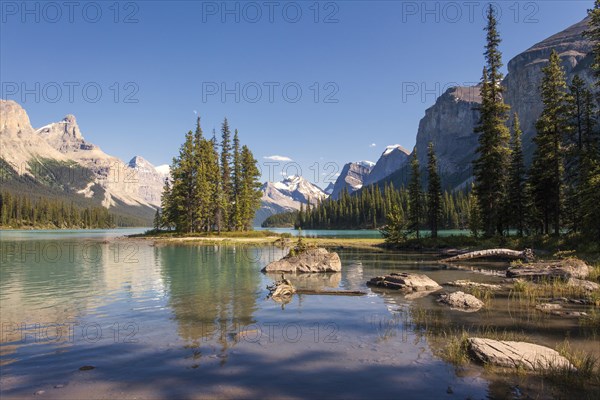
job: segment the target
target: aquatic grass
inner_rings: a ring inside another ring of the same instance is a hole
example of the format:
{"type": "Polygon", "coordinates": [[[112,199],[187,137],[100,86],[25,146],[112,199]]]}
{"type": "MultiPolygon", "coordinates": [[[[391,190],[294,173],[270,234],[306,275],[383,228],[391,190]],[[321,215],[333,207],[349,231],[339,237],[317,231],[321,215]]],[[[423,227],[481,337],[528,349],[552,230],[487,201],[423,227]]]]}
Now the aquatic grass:
{"type": "Polygon", "coordinates": [[[482,287],[472,286],[474,287],[468,287],[463,289],[468,293],[474,296],[483,302],[486,307],[490,307],[493,297],[494,299],[494,291],[488,288],[482,287]]]}
{"type": "Polygon", "coordinates": [[[586,300],[594,304],[600,296],[598,292],[592,292],[588,291],[582,287],[575,285],[571,285],[564,281],[559,279],[545,279],[538,282],[534,282],[522,280],[515,280],[509,294],[509,299],[517,301],[522,304],[528,306],[535,306],[541,302],[551,299],[562,298],[581,299],[586,300]]]}
{"type": "Polygon", "coordinates": [[[551,368],[545,371],[541,371],[541,374],[554,382],[574,387],[589,384],[596,386],[600,385],[600,363],[597,357],[587,352],[573,349],[568,339],[566,339],[556,347],[556,351],[565,358],[576,368],[562,367],[551,368]]]}
{"type": "Polygon", "coordinates": [[[593,338],[592,339],[597,341],[600,336],[600,313],[597,309],[593,309],[588,312],[588,315],[579,319],[579,324],[585,336],[593,338]]]}

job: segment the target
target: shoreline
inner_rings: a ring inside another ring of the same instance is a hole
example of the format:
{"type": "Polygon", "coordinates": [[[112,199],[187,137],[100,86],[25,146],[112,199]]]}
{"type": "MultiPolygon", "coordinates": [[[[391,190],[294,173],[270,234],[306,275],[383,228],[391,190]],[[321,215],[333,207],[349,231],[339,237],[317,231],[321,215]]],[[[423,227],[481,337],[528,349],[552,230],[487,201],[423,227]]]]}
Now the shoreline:
{"type": "MultiPolygon", "coordinates": [[[[138,239],[151,241],[157,244],[184,244],[207,245],[261,245],[290,246],[295,243],[295,237],[287,238],[280,236],[247,237],[233,236],[229,237],[225,236],[182,236],[170,237],[147,235],[129,235],[127,239],[138,239]]],[[[385,251],[384,238],[323,238],[302,238],[306,243],[328,248],[362,248],[385,251]]]]}

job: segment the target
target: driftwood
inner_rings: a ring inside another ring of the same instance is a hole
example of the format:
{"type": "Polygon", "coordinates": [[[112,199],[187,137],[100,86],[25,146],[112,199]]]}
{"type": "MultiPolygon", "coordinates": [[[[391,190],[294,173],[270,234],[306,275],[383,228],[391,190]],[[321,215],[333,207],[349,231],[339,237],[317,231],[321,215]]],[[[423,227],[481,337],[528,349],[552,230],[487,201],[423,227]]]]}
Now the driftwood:
{"type": "Polygon", "coordinates": [[[361,296],[366,295],[366,292],[358,291],[332,290],[322,290],[300,289],[296,289],[290,281],[282,274],[281,279],[266,287],[270,292],[266,298],[271,298],[277,302],[288,303],[294,294],[315,295],[330,295],[353,296],[361,296]]]}
{"type": "Polygon", "coordinates": [[[528,261],[530,261],[534,259],[533,251],[530,249],[526,249],[523,251],[518,251],[507,249],[490,249],[484,250],[470,252],[463,254],[458,255],[448,258],[441,260],[441,262],[452,262],[463,261],[480,258],[485,258],[489,257],[509,259],[518,259],[528,261]]]}
{"type": "Polygon", "coordinates": [[[295,294],[318,295],[330,295],[353,296],[363,296],[367,294],[366,292],[358,291],[333,290],[319,290],[301,289],[297,289],[295,294]]]}

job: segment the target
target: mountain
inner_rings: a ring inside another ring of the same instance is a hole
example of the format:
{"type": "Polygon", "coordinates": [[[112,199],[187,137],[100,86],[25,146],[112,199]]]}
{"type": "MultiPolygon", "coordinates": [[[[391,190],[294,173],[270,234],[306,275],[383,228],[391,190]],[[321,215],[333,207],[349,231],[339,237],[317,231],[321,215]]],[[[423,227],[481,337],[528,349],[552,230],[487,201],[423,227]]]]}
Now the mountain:
{"type": "Polygon", "coordinates": [[[55,197],[76,202],[79,206],[101,205],[111,210],[134,219],[145,224],[151,220],[155,207],[160,204],[160,197],[164,175],[156,170],[153,166],[141,157],[134,157],[131,164],[126,164],[118,158],[106,154],[96,145],[85,140],[74,115],[68,115],[59,122],[48,124],[36,130],[32,127],[28,116],[24,109],[14,101],[0,100],[0,154],[3,182],[3,187],[14,192],[55,197]]]}
{"type": "Polygon", "coordinates": [[[169,169],[164,167],[159,169],[140,156],[134,156],[129,162],[127,166],[136,172],[138,183],[138,194],[148,203],[156,206],[160,206],[162,192],[165,180],[169,175],[169,169]]]}
{"type": "MultiPolygon", "coordinates": [[[[587,27],[588,17],[578,23],[540,42],[514,57],[508,63],[508,73],[503,82],[505,89],[505,100],[511,107],[511,112],[519,113],[523,135],[523,147],[527,162],[531,161],[534,145],[532,140],[536,133],[535,124],[541,113],[543,106],[541,102],[539,88],[542,77],[542,69],[547,63],[552,50],[556,50],[559,54],[569,83],[576,73],[589,83],[593,81],[590,67],[592,60],[589,54],[593,45],[581,35],[587,27]]],[[[434,143],[443,181],[448,189],[460,189],[472,182],[472,162],[475,158],[478,144],[478,136],[472,131],[478,122],[479,115],[476,108],[482,103],[478,86],[472,87],[457,87],[451,88],[438,98],[433,106],[426,110],[425,115],[419,124],[416,142],[417,154],[422,167],[426,167],[427,147],[430,140],[434,143]]],[[[396,187],[406,184],[409,174],[409,168],[407,164],[377,184],[382,185],[391,181],[396,187]]]]}
{"type": "Polygon", "coordinates": [[[384,151],[363,184],[367,186],[379,181],[389,176],[403,166],[407,162],[410,152],[401,146],[399,145],[389,145],[384,151]]]}
{"type": "Polygon", "coordinates": [[[281,213],[300,209],[301,204],[306,205],[310,199],[311,205],[316,205],[318,201],[329,197],[322,189],[300,176],[291,176],[279,182],[265,182],[261,188],[263,194],[261,200],[261,206],[257,212],[254,221],[255,226],[259,226],[268,216],[281,213]]]}
{"type": "Polygon", "coordinates": [[[334,189],[334,182],[330,182],[327,186],[323,191],[329,196],[331,195],[334,189]]]}
{"type": "Polygon", "coordinates": [[[363,187],[365,179],[369,176],[375,165],[375,163],[368,161],[361,161],[345,164],[339,176],[333,186],[330,195],[331,199],[337,199],[342,192],[346,190],[350,193],[354,192],[363,187]]]}

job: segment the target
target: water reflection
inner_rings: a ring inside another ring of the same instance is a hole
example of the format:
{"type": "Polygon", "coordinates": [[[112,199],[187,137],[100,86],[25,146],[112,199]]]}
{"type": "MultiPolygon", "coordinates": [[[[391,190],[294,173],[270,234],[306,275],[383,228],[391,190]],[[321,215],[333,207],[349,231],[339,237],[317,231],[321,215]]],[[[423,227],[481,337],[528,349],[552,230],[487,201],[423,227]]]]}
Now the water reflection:
{"type": "Polygon", "coordinates": [[[256,323],[253,315],[257,309],[257,300],[261,295],[261,277],[259,273],[260,268],[256,260],[255,249],[249,248],[190,246],[165,246],[155,248],[154,252],[169,294],[169,304],[176,322],[179,336],[186,341],[197,345],[203,342],[215,340],[220,344],[223,352],[229,347],[232,335],[242,327],[256,323]]]}

